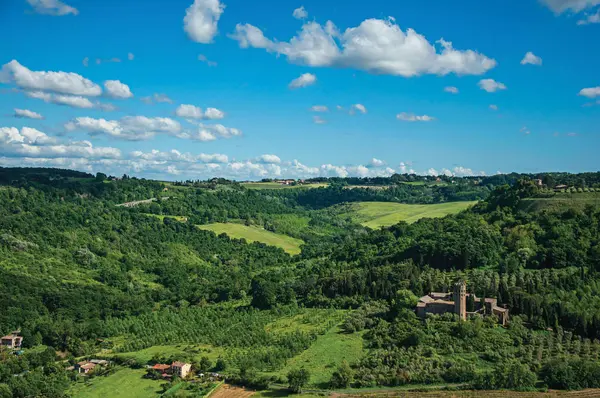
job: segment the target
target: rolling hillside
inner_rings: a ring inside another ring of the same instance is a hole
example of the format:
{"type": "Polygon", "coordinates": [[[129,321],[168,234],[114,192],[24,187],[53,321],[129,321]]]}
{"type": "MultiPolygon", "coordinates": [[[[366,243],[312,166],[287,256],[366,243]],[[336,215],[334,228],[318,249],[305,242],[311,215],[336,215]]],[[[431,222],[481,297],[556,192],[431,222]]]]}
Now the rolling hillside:
{"type": "Polygon", "coordinates": [[[260,242],[265,244],[282,248],[283,250],[292,255],[299,254],[300,252],[300,246],[304,243],[302,240],[288,236],[271,232],[262,228],[234,223],[212,223],[214,224],[202,225],[198,225],[198,228],[215,232],[217,234],[225,233],[232,238],[239,239],[245,239],[249,242],[260,242]]]}
{"type": "Polygon", "coordinates": [[[417,221],[422,218],[435,218],[457,213],[477,203],[469,200],[469,202],[453,202],[437,204],[416,205],[410,204],[404,204],[389,202],[360,202],[347,205],[343,213],[362,225],[373,229],[390,226],[402,221],[412,223],[417,221]]]}
{"type": "Polygon", "coordinates": [[[519,208],[525,211],[560,210],[566,208],[572,208],[580,210],[584,209],[587,205],[591,205],[596,208],[600,208],[600,192],[584,192],[582,193],[558,193],[552,197],[544,198],[527,198],[522,200],[519,206],[519,208]]]}

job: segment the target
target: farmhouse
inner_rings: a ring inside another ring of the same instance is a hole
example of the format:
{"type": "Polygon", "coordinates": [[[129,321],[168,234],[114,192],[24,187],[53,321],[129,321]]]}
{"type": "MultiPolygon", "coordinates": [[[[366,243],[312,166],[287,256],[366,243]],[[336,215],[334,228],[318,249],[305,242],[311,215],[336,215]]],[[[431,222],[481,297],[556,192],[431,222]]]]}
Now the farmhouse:
{"type": "Polygon", "coordinates": [[[0,342],[0,346],[10,349],[20,349],[22,344],[23,339],[19,331],[14,331],[9,335],[1,337],[0,342]]]}
{"type": "Polygon", "coordinates": [[[502,325],[506,325],[509,313],[508,309],[497,305],[497,299],[493,298],[477,298],[475,294],[470,294],[466,292],[466,283],[462,281],[455,283],[453,293],[441,293],[433,292],[420,298],[416,308],[416,312],[418,316],[424,319],[427,314],[438,314],[453,313],[458,314],[461,320],[466,320],[468,316],[496,316],[502,325]]]}
{"type": "Polygon", "coordinates": [[[191,369],[191,364],[177,361],[174,361],[171,366],[173,374],[177,374],[180,378],[184,378],[190,373],[191,369]]]}
{"type": "Polygon", "coordinates": [[[171,378],[174,374],[181,378],[184,378],[190,374],[192,365],[191,364],[178,361],[174,361],[171,365],[165,364],[156,364],[148,368],[151,370],[160,373],[160,376],[164,378],[171,378]]]}
{"type": "Polygon", "coordinates": [[[87,361],[83,361],[78,363],[74,366],[74,370],[75,370],[79,373],[87,374],[91,371],[95,369],[96,366],[98,366],[97,364],[87,361]]]}

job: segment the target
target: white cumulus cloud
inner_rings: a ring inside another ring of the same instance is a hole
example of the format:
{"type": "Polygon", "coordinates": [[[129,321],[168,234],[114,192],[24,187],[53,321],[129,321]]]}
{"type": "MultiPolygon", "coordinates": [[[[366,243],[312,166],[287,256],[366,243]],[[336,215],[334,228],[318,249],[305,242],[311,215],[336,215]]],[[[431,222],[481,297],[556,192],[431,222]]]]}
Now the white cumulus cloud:
{"type": "Polygon", "coordinates": [[[263,154],[265,155],[261,155],[258,159],[259,162],[267,164],[279,164],[281,163],[281,159],[277,156],[273,154],[263,154]]]}
{"type": "Polygon", "coordinates": [[[143,116],[127,116],[117,120],[96,119],[88,117],[79,117],[65,124],[65,128],[69,131],[85,131],[91,134],[103,134],[127,140],[145,140],[161,133],[175,136],[182,132],[181,126],[179,122],[168,118],[150,118],[143,116]]]}
{"type": "Polygon", "coordinates": [[[307,18],[308,17],[308,13],[305,9],[304,6],[301,6],[293,11],[293,17],[299,20],[302,20],[307,18]]]}
{"type": "Polygon", "coordinates": [[[15,111],[14,116],[18,118],[41,119],[43,119],[42,115],[33,111],[25,109],[19,109],[15,108],[14,111],[15,111]]]}
{"type": "Polygon", "coordinates": [[[588,98],[593,98],[600,97],[600,86],[596,86],[598,87],[583,88],[585,89],[580,90],[579,94],[580,96],[584,96],[588,98]]]}
{"type": "Polygon", "coordinates": [[[577,13],[600,4],[600,0],[539,0],[544,4],[553,11],[557,15],[561,14],[567,11],[577,13]]]}
{"type": "Polygon", "coordinates": [[[140,100],[145,103],[147,104],[160,103],[173,103],[173,100],[169,98],[166,94],[155,93],[151,96],[141,97],[140,100]]]}
{"type": "Polygon", "coordinates": [[[416,115],[412,113],[409,113],[404,112],[397,114],[396,117],[398,120],[412,122],[429,122],[435,120],[435,118],[427,115],[416,115]]]}
{"type": "Polygon", "coordinates": [[[582,25],[595,24],[600,23],[600,9],[598,9],[595,13],[586,15],[584,19],[579,20],[576,25],[582,25]]]}
{"type": "Polygon", "coordinates": [[[508,88],[503,83],[497,82],[493,79],[483,79],[478,82],[478,86],[483,90],[484,90],[490,93],[493,93],[499,90],[504,90],[508,88]]]}
{"type": "Polygon", "coordinates": [[[186,10],[186,14],[184,18],[184,29],[190,39],[196,42],[206,44],[212,43],[214,38],[218,32],[218,22],[225,9],[225,5],[218,0],[195,0],[193,4],[186,10]]]}
{"type": "Polygon", "coordinates": [[[275,54],[285,56],[292,63],[317,67],[353,68],[376,74],[384,74],[409,77],[427,74],[446,75],[452,73],[460,75],[481,75],[496,66],[496,61],[474,50],[456,50],[451,42],[441,39],[432,44],[422,35],[411,29],[403,31],[392,18],[386,20],[376,19],[366,19],[357,27],[348,28],[343,33],[329,20],[324,26],[316,22],[306,22],[299,33],[287,42],[266,38],[260,29],[250,24],[238,24],[234,33],[229,36],[236,40],[242,48],[259,48],[275,54]]]}
{"type": "Polygon", "coordinates": [[[104,82],[104,86],[106,90],[106,95],[113,98],[124,99],[130,98],[134,96],[133,95],[128,85],[125,84],[117,80],[108,80],[104,82]]]}
{"type": "Polygon", "coordinates": [[[22,65],[17,60],[13,60],[4,65],[0,71],[0,83],[13,84],[22,89],[46,91],[69,95],[98,96],[102,94],[102,90],[100,86],[78,74],[59,71],[32,71],[22,65]]]}
{"type": "Polygon", "coordinates": [[[12,127],[2,127],[0,130],[0,151],[3,156],[37,158],[100,158],[109,159],[118,158],[122,155],[119,149],[110,147],[95,147],[88,141],[82,141],[60,142],[57,138],[49,136],[37,129],[26,127],[19,129],[12,127]]]}
{"type": "Polygon", "coordinates": [[[528,64],[541,66],[543,61],[541,57],[537,56],[531,52],[527,52],[524,57],[521,61],[521,65],[526,65],[528,64]]]}
{"type": "Polygon", "coordinates": [[[203,112],[201,108],[193,105],[187,104],[181,104],[176,110],[176,115],[183,118],[198,119],[206,119],[213,120],[222,119],[226,116],[224,112],[216,108],[208,108],[203,112]]]}
{"type": "Polygon", "coordinates": [[[36,13],[41,14],[56,16],[62,16],[71,14],[76,16],[79,13],[77,9],[66,4],[58,0],[26,0],[31,5],[33,9],[36,13]]]}
{"type": "MultiPolygon", "coordinates": [[[[208,125],[206,124],[196,122],[198,127],[195,130],[183,131],[175,135],[179,138],[186,139],[195,140],[204,142],[213,141],[219,138],[227,139],[240,136],[242,135],[242,131],[238,129],[227,127],[221,124],[208,125]]],[[[189,120],[187,121],[191,122],[194,120],[189,120]]]]}
{"type": "Polygon", "coordinates": [[[372,158],[372,159],[370,162],[370,166],[375,167],[381,167],[385,165],[385,162],[382,160],[376,158],[372,158]]]}
{"type": "Polygon", "coordinates": [[[310,73],[305,73],[303,74],[297,78],[291,81],[288,86],[291,89],[296,89],[306,87],[315,84],[317,79],[315,75],[310,73]]]}
{"type": "Polygon", "coordinates": [[[367,110],[365,106],[361,104],[353,104],[350,108],[350,114],[353,114],[357,112],[364,114],[368,113],[367,112],[367,110]]]}
{"type": "Polygon", "coordinates": [[[213,108],[209,107],[210,108],[207,108],[204,114],[204,118],[206,119],[213,120],[223,119],[225,117],[225,113],[217,108],[213,108]]]}
{"type": "Polygon", "coordinates": [[[203,113],[202,109],[193,105],[187,104],[181,104],[176,110],[176,115],[180,117],[196,119],[202,119],[204,114],[203,113]]]}
{"type": "MultiPolygon", "coordinates": [[[[54,104],[68,106],[77,108],[88,109],[94,108],[96,106],[88,98],[81,96],[70,95],[52,94],[40,91],[25,91],[25,95],[31,98],[39,99],[45,102],[54,104]]],[[[98,104],[97,107],[102,108],[103,104],[98,104]]]]}

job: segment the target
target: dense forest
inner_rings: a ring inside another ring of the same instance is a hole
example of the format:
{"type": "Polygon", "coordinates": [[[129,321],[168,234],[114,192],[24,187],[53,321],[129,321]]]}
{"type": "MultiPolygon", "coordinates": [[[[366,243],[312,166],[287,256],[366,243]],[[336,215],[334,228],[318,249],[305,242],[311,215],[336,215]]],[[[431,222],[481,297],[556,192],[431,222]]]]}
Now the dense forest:
{"type": "Polygon", "coordinates": [[[404,175],[372,179],[317,179],[328,187],[252,190],[239,183],[225,180],[165,182],[54,169],[0,169],[0,335],[19,330],[25,341],[22,356],[0,352],[0,397],[64,397],[76,378],[65,369],[75,358],[95,354],[104,349],[125,353],[165,344],[206,344],[225,349],[229,377],[239,383],[263,387],[272,382],[286,382],[272,375],[334,326],[349,334],[359,332],[368,353],[356,362],[337,364],[328,388],[391,386],[414,384],[454,383],[474,389],[600,388],[600,207],[595,199],[578,206],[563,205],[528,211],[531,200],[551,200],[572,187],[575,195],[596,195],[600,184],[600,173],[511,174],[486,177],[427,177],[404,175]],[[338,204],[353,202],[389,202],[421,204],[479,200],[478,205],[462,213],[372,230],[339,216],[338,204]],[[459,322],[454,314],[417,319],[414,310],[418,297],[433,291],[450,291],[456,280],[466,280],[469,290],[481,297],[492,297],[511,311],[511,321],[505,329],[488,317],[459,322]],[[278,247],[213,234],[196,226],[216,222],[239,222],[304,240],[300,255],[291,256],[278,247]],[[315,310],[312,328],[275,333],[268,326],[285,316],[296,316],[315,310]],[[148,201],[130,207],[116,205],[136,201],[148,201]],[[126,342],[114,343],[119,335],[126,342]]]}

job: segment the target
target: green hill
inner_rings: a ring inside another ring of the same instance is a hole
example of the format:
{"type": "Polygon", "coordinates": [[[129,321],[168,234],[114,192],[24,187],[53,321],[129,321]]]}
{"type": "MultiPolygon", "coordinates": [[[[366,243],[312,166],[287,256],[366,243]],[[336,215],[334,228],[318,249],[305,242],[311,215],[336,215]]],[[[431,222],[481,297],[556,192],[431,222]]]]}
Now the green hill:
{"type": "Polygon", "coordinates": [[[291,255],[300,254],[300,247],[304,242],[300,239],[268,231],[262,228],[234,223],[215,223],[206,225],[197,225],[200,229],[212,231],[217,234],[225,233],[232,238],[239,239],[244,239],[250,242],[260,242],[269,245],[279,247],[291,255]]]}
{"type": "Polygon", "coordinates": [[[348,204],[342,214],[349,216],[356,221],[367,227],[377,229],[375,228],[390,226],[396,224],[401,221],[412,223],[417,221],[422,218],[432,218],[443,217],[449,214],[454,214],[466,209],[477,202],[472,201],[466,202],[454,202],[435,204],[416,205],[414,204],[405,204],[390,202],[360,202],[348,204]]]}
{"type": "Polygon", "coordinates": [[[523,199],[519,205],[519,208],[525,211],[532,212],[546,210],[564,210],[565,208],[584,209],[587,205],[591,205],[596,208],[600,208],[600,192],[590,192],[574,193],[558,192],[554,196],[545,198],[529,198],[523,199]]]}

